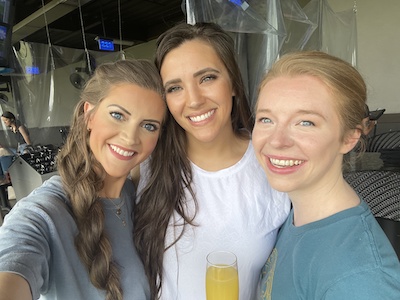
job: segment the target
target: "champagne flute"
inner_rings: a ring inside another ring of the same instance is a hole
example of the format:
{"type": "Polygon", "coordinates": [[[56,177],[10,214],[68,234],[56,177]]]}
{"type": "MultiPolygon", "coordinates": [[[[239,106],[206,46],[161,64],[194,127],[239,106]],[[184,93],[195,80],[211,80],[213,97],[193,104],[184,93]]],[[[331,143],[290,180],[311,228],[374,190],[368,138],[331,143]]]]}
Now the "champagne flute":
{"type": "Polygon", "coordinates": [[[206,284],[206,300],[239,300],[239,283],[238,276],[237,259],[234,253],[226,251],[216,251],[208,254],[207,257],[206,284]]]}

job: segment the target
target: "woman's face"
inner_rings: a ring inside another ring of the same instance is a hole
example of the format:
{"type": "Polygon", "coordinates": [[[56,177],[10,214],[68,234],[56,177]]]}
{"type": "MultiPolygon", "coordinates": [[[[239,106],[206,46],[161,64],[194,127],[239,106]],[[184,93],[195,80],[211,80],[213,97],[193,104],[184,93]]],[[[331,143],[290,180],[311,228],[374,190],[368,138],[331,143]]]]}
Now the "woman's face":
{"type": "MultiPolygon", "coordinates": [[[[109,176],[116,178],[125,178],[134,167],[146,159],[151,153],[155,147],[159,136],[161,126],[166,110],[165,103],[159,94],[151,90],[140,87],[134,84],[130,84],[126,83],[112,87],[109,92],[108,96],[104,98],[90,116],[88,122],[87,126],[90,131],[90,147],[95,157],[101,164],[109,176]]],[[[95,107],[86,101],[84,108],[86,113],[95,107]]]]}
{"type": "Polygon", "coordinates": [[[221,137],[226,136],[226,132],[232,131],[231,118],[233,89],[229,75],[227,70],[215,51],[209,44],[199,40],[192,40],[186,42],[169,52],[165,57],[160,71],[163,81],[166,93],[166,98],[168,107],[172,115],[177,122],[186,132],[189,141],[194,141],[202,143],[210,143],[221,137]]]}
{"type": "Polygon", "coordinates": [[[5,117],[1,117],[1,118],[3,122],[7,127],[11,126],[11,119],[5,117]]]}
{"type": "MultiPolygon", "coordinates": [[[[264,169],[273,188],[286,192],[306,191],[311,192],[330,185],[341,175],[342,156],[352,149],[357,139],[346,139],[342,142],[342,126],[336,109],[334,105],[335,98],[319,79],[306,75],[301,75],[294,77],[279,77],[271,80],[260,91],[256,113],[256,122],[253,132],[253,143],[257,157],[264,169]]],[[[356,137],[360,132],[354,131],[356,137]]]]}

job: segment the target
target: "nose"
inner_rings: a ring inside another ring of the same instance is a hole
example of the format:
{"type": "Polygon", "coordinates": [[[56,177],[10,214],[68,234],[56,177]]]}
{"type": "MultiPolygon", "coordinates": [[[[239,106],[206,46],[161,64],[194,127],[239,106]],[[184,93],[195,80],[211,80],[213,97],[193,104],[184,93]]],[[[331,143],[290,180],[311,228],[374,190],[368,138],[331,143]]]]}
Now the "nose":
{"type": "Polygon", "coordinates": [[[203,103],[204,105],[205,99],[205,98],[200,89],[200,88],[194,85],[189,87],[188,86],[186,95],[187,103],[188,107],[195,109],[196,109],[202,106],[203,103]]]}
{"type": "Polygon", "coordinates": [[[138,126],[132,127],[134,126],[125,126],[125,127],[122,131],[122,135],[121,133],[122,138],[126,144],[127,146],[136,145],[140,144],[140,127],[138,126]]]}
{"type": "Polygon", "coordinates": [[[288,148],[292,146],[293,144],[293,140],[291,136],[290,128],[288,128],[284,126],[276,126],[272,131],[269,137],[269,143],[274,147],[278,149],[288,148]]]}

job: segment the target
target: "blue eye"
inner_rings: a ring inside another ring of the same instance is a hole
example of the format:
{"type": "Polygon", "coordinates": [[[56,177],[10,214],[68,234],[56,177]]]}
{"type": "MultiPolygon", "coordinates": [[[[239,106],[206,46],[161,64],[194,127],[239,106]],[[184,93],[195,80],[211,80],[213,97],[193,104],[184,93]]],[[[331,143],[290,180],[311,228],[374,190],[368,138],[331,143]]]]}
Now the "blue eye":
{"type": "Polygon", "coordinates": [[[214,80],[218,77],[216,75],[212,74],[202,77],[201,82],[205,82],[214,80]]]}
{"type": "Polygon", "coordinates": [[[300,125],[308,127],[311,126],[315,126],[315,124],[313,122],[309,121],[302,121],[298,123],[300,124],[300,125]]]}
{"type": "Polygon", "coordinates": [[[111,112],[110,115],[114,118],[118,120],[122,120],[123,119],[123,115],[121,113],[117,112],[111,112]]]}
{"type": "Polygon", "coordinates": [[[168,93],[171,93],[181,90],[181,87],[177,86],[173,86],[166,89],[167,94],[168,93]]]}
{"type": "Polygon", "coordinates": [[[156,131],[158,130],[158,126],[154,124],[148,123],[147,123],[143,125],[143,129],[144,128],[149,131],[152,132],[156,131]]]}
{"type": "Polygon", "coordinates": [[[272,123],[271,119],[264,117],[260,118],[259,117],[259,122],[262,123],[263,123],[267,124],[272,123]]]}

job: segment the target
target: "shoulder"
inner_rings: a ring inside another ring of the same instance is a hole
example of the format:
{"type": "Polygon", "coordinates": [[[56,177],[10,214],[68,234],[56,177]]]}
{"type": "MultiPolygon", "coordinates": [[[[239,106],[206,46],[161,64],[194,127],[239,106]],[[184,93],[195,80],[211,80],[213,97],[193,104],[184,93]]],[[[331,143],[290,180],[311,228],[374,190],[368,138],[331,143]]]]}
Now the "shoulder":
{"type": "Polygon", "coordinates": [[[28,195],[17,202],[15,207],[20,207],[24,209],[41,211],[45,211],[49,213],[53,210],[65,209],[70,207],[70,201],[67,197],[62,184],[61,177],[56,175],[45,181],[42,185],[35,189],[28,195]]]}
{"type": "MultiPolygon", "coordinates": [[[[331,295],[323,299],[381,299],[381,297],[373,297],[374,292],[370,290],[376,288],[380,293],[385,289],[394,292],[395,282],[399,293],[400,285],[400,263],[383,232],[369,210],[362,205],[355,207],[337,214],[328,218],[303,227],[304,235],[298,235],[299,242],[294,247],[303,249],[303,257],[298,257],[296,264],[299,271],[307,266],[314,277],[313,281],[325,283],[319,290],[331,295]],[[349,290],[356,294],[354,298],[348,294],[349,290]]],[[[297,231],[291,227],[293,234],[302,232],[300,226],[297,231]]]]}
{"type": "Polygon", "coordinates": [[[326,292],[323,298],[327,300],[334,299],[365,299],[369,300],[381,299],[392,300],[399,299],[400,291],[400,270],[398,267],[397,272],[389,273],[384,269],[376,267],[373,267],[357,272],[352,272],[332,284],[326,292]]]}
{"type": "Polygon", "coordinates": [[[73,219],[73,215],[68,202],[62,188],[61,184],[58,180],[51,178],[42,185],[33,191],[32,193],[16,202],[16,203],[6,217],[4,224],[10,228],[14,228],[15,232],[20,232],[21,234],[31,232],[31,235],[43,236],[46,239],[54,234],[54,232],[58,232],[70,230],[66,228],[73,228],[75,223],[73,219]]]}

